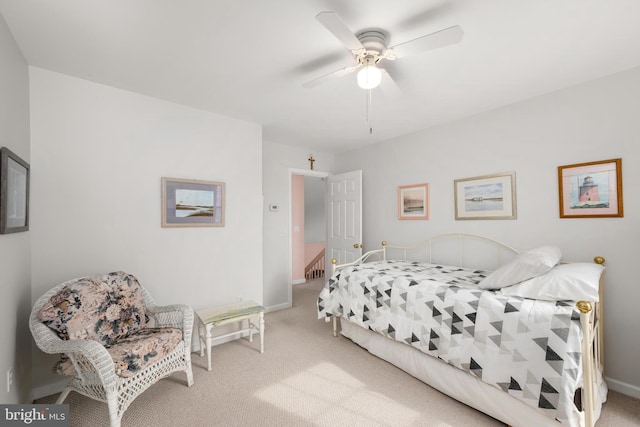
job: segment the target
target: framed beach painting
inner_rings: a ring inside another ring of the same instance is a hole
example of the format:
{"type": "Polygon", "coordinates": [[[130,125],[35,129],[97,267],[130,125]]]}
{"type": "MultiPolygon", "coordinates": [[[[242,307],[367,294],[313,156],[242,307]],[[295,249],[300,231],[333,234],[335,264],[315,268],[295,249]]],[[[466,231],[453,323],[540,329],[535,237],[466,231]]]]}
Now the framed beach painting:
{"type": "Polygon", "coordinates": [[[425,183],[420,184],[401,186],[398,187],[398,218],[401,220],[412,220],[429,219],[429,184],[425,183]]]}
{"type": "Polygon", "coordinates": [[[619,217],[623,217],[622,170],[622,158],[569,165],[558,167],[559,196],[560,218],[619,217]]]}
{"type": "Polygon", "coordinates": [[[29,229],[29,189],[30,169],[29,164],[5,147],[0,148],[0,234],[5,234],[26,231],[29,229]]]}
{"type": "Polygon", "coordinates": [[[517,219],[516,205],[515,172],[507,172],[496,174],[454,180],[455,220],[490,219],[517,219]]]}
{"type": "Polygon", "coordinates": [[[223,182],[205,181],[162,177],[162,214],[161,227],[209,227],[224,226],[224,192],[225,186],[223,182]]]}

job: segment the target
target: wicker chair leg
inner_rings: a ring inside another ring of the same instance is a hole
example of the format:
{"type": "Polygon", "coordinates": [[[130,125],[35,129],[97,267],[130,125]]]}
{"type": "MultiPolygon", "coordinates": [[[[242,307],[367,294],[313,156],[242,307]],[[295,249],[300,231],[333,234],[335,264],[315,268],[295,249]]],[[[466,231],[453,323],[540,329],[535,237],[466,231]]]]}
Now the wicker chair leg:
{"type": "Polygon", "coordinates": [[[66,387],[61,393],[55,403],[56,404],[62,404],[70,392],[71,390],[70,388],[66,387]]]}
{"type": "Polygon", "coordinates": [[[122,414],[119,414],[118,405],[118,398],[116,393],[112,396],[108,397],[107,403],[109,412],[110,422],[110,427],[121,427],[121,418],[122,414]]]}
{"type": "Polygon", "coordinates": [[[188,387],[191,387],[194,383],[193,374],[191,364],[189,364],[186,370],[185,370],[187,378],[187,383],[188,387]]]}

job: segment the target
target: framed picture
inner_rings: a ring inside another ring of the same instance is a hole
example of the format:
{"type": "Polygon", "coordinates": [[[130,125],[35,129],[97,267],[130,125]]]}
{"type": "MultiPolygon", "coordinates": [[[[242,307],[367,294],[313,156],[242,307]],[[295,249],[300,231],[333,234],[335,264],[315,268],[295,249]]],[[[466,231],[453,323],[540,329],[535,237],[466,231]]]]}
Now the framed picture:
{"type": "Polygon", "coordinates": [[[224,182],[218,182],[168,178],[162,177],[162,227],[209,227],[224,226],[224,182]]]}
{"type": "Polygon", "coordinates": [[[622,168],[622,158],[562,166],[558,168],[560,218],[614,217],[623,217],[622,168]]]}
{"type": "Polygon", "coordinates": [[[5,147],[0,148],[0,234],[4,234],[27,231],[29,224],[29,164],[5,147]]]}
{"type": "Polygon", "coordinates": [[[401,186],[398,187],[398,218],[401,220],[414,220],[429,219],[429,184],[425,183],[413,185],[401,186]]]}
{"type": "Polygon", "coordinates": [[[516,206],[515,172],[504,173],[468,178],[454,180],[455,216],[455,220],[480,219],[517,219],[516,206]]]}

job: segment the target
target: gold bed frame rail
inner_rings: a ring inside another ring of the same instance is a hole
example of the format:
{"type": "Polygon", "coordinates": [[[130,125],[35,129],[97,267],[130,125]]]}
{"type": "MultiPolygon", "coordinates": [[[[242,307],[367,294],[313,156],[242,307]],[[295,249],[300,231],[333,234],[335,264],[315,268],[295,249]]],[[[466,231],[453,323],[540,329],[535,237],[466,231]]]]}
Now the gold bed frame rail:
{"type": "MultiPolygon", "coordinates": [[[[595,409],[597,388],[598,380],[597,376],[598,370],[604,378],[604,348],[603,303],[603,284],[601,278],[599,289],[599,301],[594,303],[587,301],[577,301],[576,306],[580,314],[580,321],[582,328],[582,335],[583,390],[582,397],[582,407],[585,417],[585,426],[592,427],[595,423],[595,409]]],[[[602,256],[596,256],[593,262],[604,266],[605,260],[602,256]]]]}

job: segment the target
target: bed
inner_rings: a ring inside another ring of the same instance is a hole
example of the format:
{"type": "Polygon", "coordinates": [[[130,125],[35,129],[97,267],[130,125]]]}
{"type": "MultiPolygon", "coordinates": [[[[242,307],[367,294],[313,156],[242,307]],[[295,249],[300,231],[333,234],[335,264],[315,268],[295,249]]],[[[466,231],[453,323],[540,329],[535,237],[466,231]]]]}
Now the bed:
{"type": "Polygon", "coordinates": [[[334,335],[340,334],[444,393],[505,423],[515,426],[549,426],[592,427],[599,417],[602,404],[606,401],[607,387],[603,379],[603,349],[602,276],[605,261],[601,256],[588,263],[568,263],[561,260],[560,249],[554,246],[543,246],[522,252],[495,240],[473,234],[452,233],[435,236],[408,247],[392,246],[383,242],[381,249],[370,251],[352,263],[338,265],[333,261],[333,273],[318,297],[318,317],[333,322],[334,335]]]}

